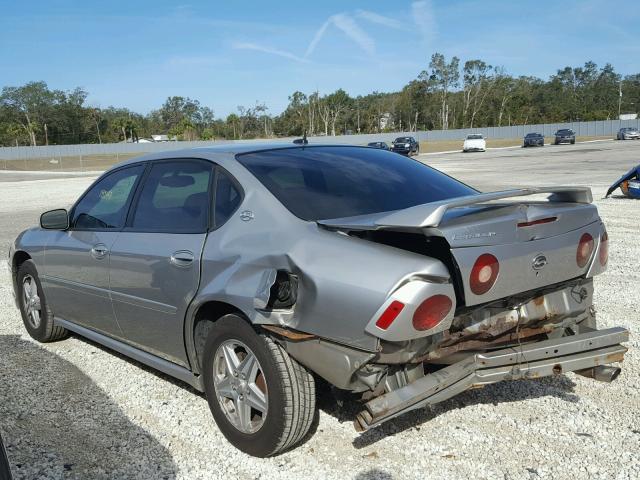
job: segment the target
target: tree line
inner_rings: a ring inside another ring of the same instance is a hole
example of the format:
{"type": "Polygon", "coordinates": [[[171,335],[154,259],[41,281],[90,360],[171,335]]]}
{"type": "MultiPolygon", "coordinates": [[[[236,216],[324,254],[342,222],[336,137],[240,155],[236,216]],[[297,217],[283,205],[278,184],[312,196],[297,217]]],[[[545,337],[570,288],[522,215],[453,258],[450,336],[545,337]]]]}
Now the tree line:
{"type": "Polygon", "coordinates": [[[123,107],[97,108],[86,104],[88,92],[80,87],[68,91],[51,90],[43,80],[16,87],[4,86],[0,94],[0,146],[128,142],[135,142],[158,133],[177,140],[240,139],[303,135],[336,135],[348,133],[373,133],[391,131],[406,131],[615,119],[620,113],[637,112],[640,105],[640,74],[621,76],[610,63],[600,67],[590,61],[579,67],[567,67],[560,69],[546,81],[532,76],[513,76],[479,59],[466,60],[463,64],[457,56],[448,59],[442,54],[434,53],[427,67],[399,91],[386,93],[379,92],[353,97],[341,89],[329,94],[296,91],[289,96],[287,108],[281,114],[271,114],[265,104],[257,102],[251,107],[240,106],[225,118],[217,118],[212,108],[188,97],[174,96],[167,98],[160,108],[144,115],[123,107]]]}

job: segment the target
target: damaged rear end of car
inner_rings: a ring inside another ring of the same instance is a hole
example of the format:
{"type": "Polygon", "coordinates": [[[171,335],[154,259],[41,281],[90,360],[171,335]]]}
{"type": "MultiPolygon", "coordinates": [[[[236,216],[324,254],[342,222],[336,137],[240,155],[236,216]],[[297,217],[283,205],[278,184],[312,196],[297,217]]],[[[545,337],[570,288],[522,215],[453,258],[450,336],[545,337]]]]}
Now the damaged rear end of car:
{"type": "Polygon", "coordinates": [[[628,331],[621,327],[597,331],[593,298],[593,277],[606,269],[608,261],[608,235],[587,187],[525,188],[483,194],[421,163],[369,149],[308,147],[304,152],[262,152],[237,158],[304,226],[286,249],[287,267],[297,281],[296,302],[286,311],[273,310],[257,321],[295,360],[337,388],[359,394],[364,404],[354,424],[361,432],[408,411],[446,400],[465,390],[501,381],[549,376],[572,371],[597,380],[614,381],[621,369],[611,365],[623,360],[628,331]]]}
{"type": "Polygon", "coordinates": [[[593,302],[593,276],[605,270],[608,262],[608,236],[587,188],[560,187],[549,189],[533,188],[474,195],[417,206],[397,212],[320,221],[324,228],[434,259],[446,267],[449,276],[409,275],[398,282],[365,327],[366,332],[379,339],[378,351],[367,360],[362,358],[354,364],[367,362],[358,369],[352,369],[353,390],[361,390],[364,382],[369,388],[362,397],[367,401],[355,424],[357,430],[366,430],[407,411],[445,400],[465,390],[500,381],[556,375],[571,371],[597,380],[613,381],[621,370],[608,365],[622,361],[626,348],[620,344],[628,339],[628,331],[622,328],[597,330],[593,302]],[[545,195],[545,200],[514,201],[518,196],[545,195]]]}

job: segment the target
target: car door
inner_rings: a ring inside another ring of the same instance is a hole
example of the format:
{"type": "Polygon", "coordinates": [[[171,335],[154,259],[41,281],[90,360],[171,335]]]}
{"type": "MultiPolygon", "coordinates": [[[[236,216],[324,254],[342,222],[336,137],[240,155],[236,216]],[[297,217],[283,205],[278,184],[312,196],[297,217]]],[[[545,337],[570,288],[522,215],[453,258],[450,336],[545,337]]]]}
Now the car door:
{"type": "Polygon", "coordinates": [[[184,315],[199,286],[201,253],[211,223],[212,187],[214,175],[214,163],[202,160],[181,159],[156,161],[152,163],[135,198],[125,227],[111,248],[110,275],[111,297],[116,318],[123,331],[123,338],[128,342],[153,354],[179,364],[187,365],[183,335],[184,315]]]}
{"type": "Polygon", "coordinates": [[[51,237],[45,248],[44,273],[42,280],[49,304],[56,317],[71,321],[113,336],[118,336],[122,333],[116,322],[111,304],[109,288],[109,273],[110,249],[125,223],[127,212],[138,182],[144,170],[144,165],[133,165],[110,172],[99,179],[89,188],[72,209],[70,213],[70,228],[65,231],[51,231],[51,237]]]}

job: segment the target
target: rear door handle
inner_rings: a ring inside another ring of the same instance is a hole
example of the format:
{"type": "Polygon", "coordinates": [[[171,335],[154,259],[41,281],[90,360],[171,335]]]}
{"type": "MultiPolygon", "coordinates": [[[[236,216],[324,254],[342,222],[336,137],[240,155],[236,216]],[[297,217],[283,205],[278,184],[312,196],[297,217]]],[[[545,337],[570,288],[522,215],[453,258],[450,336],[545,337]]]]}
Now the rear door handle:
{"type": "Polygon", "coordinates": [[[170,262],[174,265],[178,267],[190,267],[193,263],[194,259],[194,255],[191,251],[185,250],[181,250],[173,253],[170,258],[170,262]]]}
{"type": "Polygon", "coordinates": [[[94,245],[91,250],[91,254],[94,258],[99,259],[104,258],[108,253],[108,249],[106,245],[101,243],[94,245]]]}

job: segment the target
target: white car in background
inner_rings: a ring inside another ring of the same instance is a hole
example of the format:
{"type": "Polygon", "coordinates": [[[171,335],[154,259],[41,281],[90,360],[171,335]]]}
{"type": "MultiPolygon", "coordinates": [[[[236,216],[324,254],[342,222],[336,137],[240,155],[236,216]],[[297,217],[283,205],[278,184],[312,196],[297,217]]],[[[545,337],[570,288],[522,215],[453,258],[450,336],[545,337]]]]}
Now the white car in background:
{"type": "Polygon", "coordinates": [[[486,151],[486,142],[482,134],[473,133],[475,134],[469,134],[464,141],[463,148],[463,152],[478,151],[482,151],[482,152],[486,151]]]}

